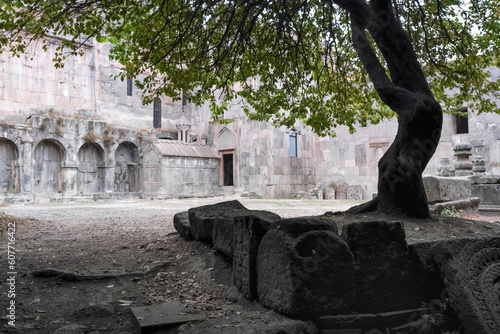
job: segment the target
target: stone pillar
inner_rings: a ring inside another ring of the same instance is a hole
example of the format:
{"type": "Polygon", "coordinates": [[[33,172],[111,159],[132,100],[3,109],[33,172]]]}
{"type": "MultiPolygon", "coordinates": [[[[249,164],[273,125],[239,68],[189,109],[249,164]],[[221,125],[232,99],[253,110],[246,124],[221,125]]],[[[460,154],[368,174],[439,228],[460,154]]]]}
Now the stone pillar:
{"type": "Polygon", "coordinates": [[[112,166],[108,166],[102,167],[103,169],[103,175],[104,179],[103,184],[103,189],[102,191],[107,193],[111,193],[114,191],[115,175],[115,167],[114,165],[112,166]]]}
{"type": "Polygon", "coordinates": [[[77,185],[78,165],[78,161],[65,161],[61,167],[61,173],[62,191],[64,196],[73,196],[77,195],[77,185]]]}
{"type": "Polygon", "coordinates": [[[472,148],[471,144],[467,142],[461,143],[456,143],[453,148],[454,152],[453,154],[458,158],[454,165],[455,169],[455,176],[468,176],[473,175],[472,170],[473,165],[469,158],[472,153],[472,148]]]}
{"type": "Polygon", "coordinates": [[[32,194],[33,167],[34,163],[32,158],[32,154],[33,138],[29,135],[21,137],[21,144],[22,144],[20,157],[19,162],[19,170],[20,176],[19,180],[20,188],[20,196],[31,198],[32,194]]]}

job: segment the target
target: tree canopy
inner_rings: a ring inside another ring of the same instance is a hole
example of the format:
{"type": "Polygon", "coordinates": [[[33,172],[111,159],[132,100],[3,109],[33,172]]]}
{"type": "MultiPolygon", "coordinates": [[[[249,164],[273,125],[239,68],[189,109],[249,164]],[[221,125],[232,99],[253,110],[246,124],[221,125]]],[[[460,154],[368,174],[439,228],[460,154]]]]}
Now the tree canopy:
{"type": "Polygon", "coordinates": [[[16,1],[0,1],[0,47],[2,52],[9,51],[16,55],[22,54],[30,43],[38,39],[46,47],[52,36],[65,37],[54,58],[56,66],[62,66],[67,55],[82,53],[81,42],[90,39],[113,44],[110,57],[123,65],[122,77],[142,78],[138,82],[147,103],[161,93],[178,99],[181,91],[188,92],[188,99],[195,104],[210,102],[214,119],[221,120],[226,109],[233,103],[242,102],[250,120],[263,120],[290,127],[299,119],[319,134],[334,134],[336,125],[347,125],[352,131],[357,123],[376,122],[395,115],[381,100],[353,45],[351,15],[377,3],[376,18],[365,29],[367,33],[366,43],[374,52],[391,79],[390,56],[377,47],[376,35],[385,29],[385,19],[395,17],[408,36],[434,96],[445,110],[456,110],[465,104],[477,112],[500,112],[495,99],[500,98],[500,83],[491,77],[489,70],[500,63],[500,5],[498,0],[463,1],[459,0],[382,0],[367,2],[363,0],[184,0],[20,0],[16,1]]]}

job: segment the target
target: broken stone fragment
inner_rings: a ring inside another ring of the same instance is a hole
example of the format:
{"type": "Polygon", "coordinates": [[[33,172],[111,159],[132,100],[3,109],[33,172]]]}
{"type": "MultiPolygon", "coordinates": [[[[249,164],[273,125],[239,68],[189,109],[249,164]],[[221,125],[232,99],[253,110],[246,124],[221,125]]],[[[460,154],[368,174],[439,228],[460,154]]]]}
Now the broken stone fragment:
{"type": "Polygon", "coordinates": [[[330,219],[323,217],[298,217],[300,218],[283,219],[273,223],[269,232],[264,236],[258,250],[257,261],[257,274],[258,278],[257,289],[259,299],[263,305],[291,317],[309,318],[327,314],[346,314],[354,300],[354,259],[346,243],[338,236],[336,224],[330,219]]]}
{"type": "Polygon", "coordinates": [[[188,240],[192,240],[193,238],[189,221],[188,213],[189,212],[185,211],[184,212],[180,212],[174,215],[173,222],[174,227],[179,234],[185,239],[188,240]]]}
{"type": "Polygon", "coordinates": [[[188,213],[192,236],[197,240],[203,240],[212,243],[213,225],[216,217],[224,213],[231,213],[237,211],[248,210],[237,200],[218,203],[211,205],[207,205],[189,209],[188,213]]]}

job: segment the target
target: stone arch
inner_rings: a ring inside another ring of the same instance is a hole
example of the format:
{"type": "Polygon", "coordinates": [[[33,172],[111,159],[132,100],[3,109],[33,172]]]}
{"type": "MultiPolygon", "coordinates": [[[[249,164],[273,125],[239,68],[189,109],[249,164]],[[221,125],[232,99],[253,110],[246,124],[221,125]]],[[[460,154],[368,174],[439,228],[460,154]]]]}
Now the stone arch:
{"type": "Polygon", "coordinates": [[[215,136],[214,140],[216,147],[220,150],[235,149],[237,145],[237,137],[235,133],[233,131],[226,127],[225,127],[215,136]]]}
{"type": "Polygon", "coordinates": [[[104,151],[102,147],[96,143],[86,142],[80,147],[78,154],[78,160],[77,189],[78,193],[89,193],[102,192],[104,185],[104,151]]]}
{"type": "Polygon", "coordinates": [[[140,159],[138,146],[131,142],[121,142],[115,152],[115,192],[138,192],[140,189],[140,170],[139,165],[140,159]]]}
{"type": "Polygon", "coordinates": [[[44,139],[38,143],[34,151],[34,158],[35,162],[33,174],[34,185],[33,190],[34,193],[44,193],[49,194],[62,192],[62,178],[61,174],[62,168],[62,164],[65,154],[64,148],[60,142],[52,139],[44,139]]]}
{"type": "Polygon", "coordinates": [[[19,154],[18,149],[15,143],[8,139],[4,138],[0,138],[0,193],[6,194],[19,193],[19,167],[18,160],[19,154]]]}

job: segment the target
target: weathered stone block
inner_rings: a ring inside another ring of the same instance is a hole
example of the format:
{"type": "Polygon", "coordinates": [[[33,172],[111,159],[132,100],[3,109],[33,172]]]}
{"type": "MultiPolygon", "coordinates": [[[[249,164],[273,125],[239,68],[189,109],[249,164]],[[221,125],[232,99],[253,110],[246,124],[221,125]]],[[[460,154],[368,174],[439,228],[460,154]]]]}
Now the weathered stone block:
{"type": "Polygon", "coordinates": [[[483,175],[478,179],[477,183],[482,184],[500,184],[500,176],[496,175],[483,175]]]}
{"type": "Polygon", "coordinates": [[[457,210],[478,211],[480,200],[477,196],[469,198],[440,203],[436,203],[433,207],[433,213],[437,214],[441,214],[441,213],[446,207],[453,210],[457,210]]]}
{"type": "Polygon", "coordinates": [[[445,177],[424,177],[423,182],[429,204],[458,200],[471,197],[471,181],[465,178],[445,177]]]}
{"type": "Polygon", "coordinates": [[[343,314],[348,312],[354,299],[354,258],[347,245],[336,233],[337,228],[332,220],[322,217],[306,217],[302,218],[284,219],[273,223],[270,231],[264,236],[258,250],[257,261],[257,271],[258,279],[257,288],[258,296],[262,304],[288,316],[306,318],[329,314],[343,314]]]}
{"type": "Polygon", "coordinates": [[[248,210],[239,202],[235,200],[218,203],[211,205],[207,205],[189,209],[188,213],[192,236],[197,240],[204,240],[210,242],[212,242],[213,225],[216,217],[217,217],[223,213],[229,213],[242,210],[248,210]]]}
{"type": "Polygon", "coordinates": [[[391,223],[380,221],[354,223],[343,226],[342,234],[354,256],[356,267],[355,279],[356,291],[356,300],[354,310],[366,313],[382,312],[415,308],[419,306],[421,301],[418,273],[406,243],[403,224],[399,222],[391,223]]]}
{"type": "Polygon", "coordinates": [[[257,252],[262,239],[269,229],[272,221],[280,219],[279,215],[268,213],[264,215],[252,210],[252,214],[246,216],[242,219],[235,220],[234,228],[233,259],[233,275],[234,283],[242,292],[245,297],[249,299],[253,299],[257,297],[257,252]]]}
{"type": "Polygon", "coordinates": [[[189,212],[185,211],[184,212],[180,212],[174,215],[173,222],[174,227],[179,234],[185,239],[188,240],[192,240],[193,238],[189,221],[188,213],[189,212]]]}
{"type": "Polygon", "coordinates": [[[267,222],[268,228],[271,222],[281,218],[280,216],[274,213],[266,211],[256,211],[245,209],[232,211],[224,212],[215,218],[213,226],[213,235],[212,233],[214,247],[228,256],[232,258],[234,251],[234,227],[237,222],[244,221],[246,220],[246,216],[251,215],[258,217],[267,222]]]}
{"type": "Polygon", "coordinates": [[[472,196],[480,198],[480,205],[500,205],[500,184],[476,184],[472,186],[472,196]]]}
{"type": "Polygon", "coordinates": [[[465,333],[489,334],[500,333],[500,237],[495,238],[475,239],[464,239],[436,242],[431,249],[434,259],[439,267],[442,276],[449,296],[450,302],[462,323],[465,333]]]}

